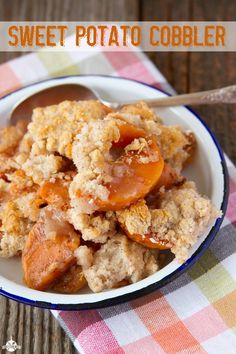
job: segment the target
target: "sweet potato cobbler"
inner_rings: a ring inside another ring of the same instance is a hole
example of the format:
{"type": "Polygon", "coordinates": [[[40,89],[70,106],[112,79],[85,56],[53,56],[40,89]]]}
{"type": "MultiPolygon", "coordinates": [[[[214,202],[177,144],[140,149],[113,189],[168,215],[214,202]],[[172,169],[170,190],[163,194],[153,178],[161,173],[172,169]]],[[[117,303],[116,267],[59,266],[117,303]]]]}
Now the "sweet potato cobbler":
{"type": "Polygon", "coordinates": [[[0,129],[0,196],[1,200],[0,217],[0,256],[5,257],[21,256],[24,280],[27,286],[42,291],[50,290],[65,293],[76,293],[87,284],[94,293],[136,282],[160,270],[163,254],[172,252],[180,263],[188,259],[188,250],[209,225],[220,215],[209,199],[200,195],[197,191],[194,182],[188,181],[181,175],[184,166],[191,162],[196,145],[193,133],[182,131],[178,126],[165,126],[152,110],[143,102],[123,107],[120,111],[113,111],[99,102],[92,101],[67,101],[49,107],[34,109],[31,123],[20,122],[16,125],[0,129]]]}

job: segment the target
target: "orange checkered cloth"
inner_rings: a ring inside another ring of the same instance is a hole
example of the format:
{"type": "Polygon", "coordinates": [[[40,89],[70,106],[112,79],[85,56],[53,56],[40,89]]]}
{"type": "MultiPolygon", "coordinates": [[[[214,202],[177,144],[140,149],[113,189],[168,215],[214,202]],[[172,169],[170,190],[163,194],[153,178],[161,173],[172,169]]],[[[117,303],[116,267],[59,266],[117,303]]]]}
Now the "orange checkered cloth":
{"type": "MultiPolygon", "coordinates": [[[[130,302],[119,305],[97,310],[75,311],[52,311],[80,353],[92,354],[107,353],[141,353],[145,354],[178,353],[189,353],[236,354],[236,198],[236,170],[232,163],[227,159],[227,163],[230,176],[230,191],[229,202],[225,220],[217,236],[211,246],[193,267],[174,281],[149,295],[130,302]]],[[[11,61],[0,66],[0,94],[3,95],[27,84],[51,77],[63,75],[86,74],[105,74],[125,77],[139,80],[170,92],[173,91],[165,79],[142,52],[126,52],[122,53],[110,52],[73,53],[61,52],[54,53],[38,52],[11,61]]]]}

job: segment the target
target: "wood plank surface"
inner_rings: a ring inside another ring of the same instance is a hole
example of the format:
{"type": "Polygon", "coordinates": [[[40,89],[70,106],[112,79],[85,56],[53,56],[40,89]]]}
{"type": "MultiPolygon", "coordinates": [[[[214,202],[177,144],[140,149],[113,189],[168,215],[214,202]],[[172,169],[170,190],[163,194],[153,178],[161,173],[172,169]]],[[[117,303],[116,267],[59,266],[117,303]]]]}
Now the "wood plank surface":
{"type": "MultiPolygon", "coordinates": [[[[89,21],[94,20],[108,21],[135,20],[158,21],[177,20],[181,21],[188,20],[234,20],[236,16],[235,0],[163,0],[49,0],[0,0],[0,21],[17,21],[24,20],[39,21],[52,20],[89,21]]],[[[32,308],[1,297],[0,302],[0,347],[12,336],[22,347],[22,354],[71,354],[76,352],[70,341],[48,310],[43,310],[36,308],[32,308]]],[[[236,82],[236,53],[181,53],[147,53],[178,92],[190,92],[218,87],[236,82]]],[[[203,117],[214,131],[227,154],[236,162],[236,106],[221,106],[213,106],[197,107],[196,111],[203,117]]],[[[21,53],[0,53],[0,63],[21,55],[21,53]]]]}
{"type": "MultiPolygon", "coordinates": [[[[190,54],[189,81],[189,91],[197,91],[226,86],[231,85],[236,83],[236,53],[204,53],[196,52],[190,54]]],[[[194,107],[197,113],[202,116],[216,135],[225,151],[234,161],[236,164],[236,105],[215,105],[211,107],[209,106],[194,107]]],[[[204,19],[208,21],[213,19],[218,21],[222,20],[232,21],[236,19],[236,10],[235,1],[230,1],[226,0],[216,1],[209,0],[207,1],[194,1],[192,5],[192,10],[193,18],[197,21],[204,19]]]]}

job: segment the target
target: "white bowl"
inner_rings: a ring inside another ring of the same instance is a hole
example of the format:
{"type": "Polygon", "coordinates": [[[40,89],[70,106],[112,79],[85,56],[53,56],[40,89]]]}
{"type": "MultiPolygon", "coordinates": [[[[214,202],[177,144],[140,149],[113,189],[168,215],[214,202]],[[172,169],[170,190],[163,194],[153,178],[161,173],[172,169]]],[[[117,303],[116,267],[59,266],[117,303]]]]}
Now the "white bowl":
{"type": "MultiPolygon", "coordinates": [[[[92,293],[87,288],[77,295],[68,295],[37,291],[26,287],[22,280],[21,258],[0,259],[0,294],[17,301],[36,306],[54,309],[64,309],[69,310],[95,308],[112,305],[144,295],[162,286],[176,278],[194,264],[208,247],[215,236],[223,220],[223,215],[201,236],[196,244],[191,248],[188,260],[181,266],[174,260],[158,272],[139,282],[120,288],[99,293],[92,293]]],[[[173,124],[194,132],[198,143],[198,148],[196,156],[192,164],[185,171],[185,175],[196,182],[199,191],[209,197],[217,208],[225,212],[227,202],[228,186],[227,171],[222,150],[209,128],[190,108],[180,107],[155,109],[157,113],[167,125],[173,124]]],[[[74,76],[52,79],[34,84],[14,92],[0,99],[0,122],[3,127],[6,123],[6,118],[14,105],[26,95],[48,87],[64,83],[80,83],[92,88],[104,91],[111,98],[115,100],[155,98],[167,95],[155,88],[139,82],[116,77],[90,75],[86,76],[74,76]]]]}

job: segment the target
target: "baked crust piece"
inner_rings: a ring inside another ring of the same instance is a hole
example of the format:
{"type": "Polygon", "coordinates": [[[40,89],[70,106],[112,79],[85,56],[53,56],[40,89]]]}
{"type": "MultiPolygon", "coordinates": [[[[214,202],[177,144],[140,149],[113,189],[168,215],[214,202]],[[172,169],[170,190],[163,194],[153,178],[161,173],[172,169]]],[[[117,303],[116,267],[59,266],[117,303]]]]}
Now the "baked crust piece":
{"type": "MultiPolygon", "coordinates": [[[[152,254],[150,250],[136,243],[131,241],[123,234],[117,234],[108,240],[94,255],[92,265],[88,267],[92,260],[89,260],[87,265],[84,259],[81,261],[81,255],[79,252],[78,262],[82,264],[84,274],[89,286],[93,292],[99,292],[105,289],[110,289],[116,287],[119,282],[126,280],[131,283],[134,283],[152,274],[158,270],[158,265],[154,255],[152,254]]],[[[88,253],[87,257],[91,257],[91,253],[88,253]]]]}

